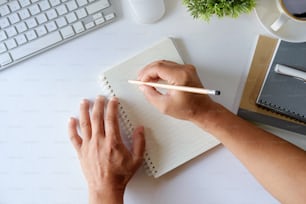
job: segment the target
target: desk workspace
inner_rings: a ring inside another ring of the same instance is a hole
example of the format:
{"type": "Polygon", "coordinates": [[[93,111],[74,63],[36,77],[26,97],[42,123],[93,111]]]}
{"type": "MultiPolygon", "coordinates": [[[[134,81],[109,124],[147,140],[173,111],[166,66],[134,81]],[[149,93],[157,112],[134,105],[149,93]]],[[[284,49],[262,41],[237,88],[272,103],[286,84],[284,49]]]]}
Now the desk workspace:
{"type": "MultiPolygon", "coordinates": [[[[180,0],[165,0],[165,13],[159,21],[151,24],[142,24],[135,20],[128,0],[112,1],[116,18],[110,24],[32,58],[15,64],[0,72],[0,162],[0,203],[10,204],[21,203],[88,203],[88,187],[77,156],[68,136],[68,120],[72,116],[78,119],[80,102],[85,98],[91,101],[103,93],[99,78],[107,69],[136,55],[166,38],[171,37],[180,56],[185,64],[193,64],[197,69],[198,74],[205,87],[220,90],[221,96],[212,96],[213,100],[223,105],[233,113],[237,112],[259,34],[280,38],[291,42],[295,39],[302,43],[306,32],[302,28],[298,28],[304,35],[294,35],[283,31],[287,29],[286,24],[277,31],[267,28],[268,24],[272,25],[278,16],[273,13],[274,19],[264,18],[266,10],[263,1],[257,1],[256,11],[233,18],[228,17],[222,18],[212,17],[209,22],[193,18],[180,0]]],[[[148,203],[279,203],[253,176],[243,164],[223,145],[218,145],[175,169],[158,178],[148,177],[143,167],[139,168],[128,184],[124,197],[125,203],[141,204],[148,203]]],[[[304,135],[266,126],[268,130],[306,150],[306,140],[304,135]]],[[[130,90],[136,86],[125,83],[130,90]]],[[[277,5],[267,5],[274,9],[277,5]]],[[[287,25],[292,26],[289,20],[287,25]]]]}

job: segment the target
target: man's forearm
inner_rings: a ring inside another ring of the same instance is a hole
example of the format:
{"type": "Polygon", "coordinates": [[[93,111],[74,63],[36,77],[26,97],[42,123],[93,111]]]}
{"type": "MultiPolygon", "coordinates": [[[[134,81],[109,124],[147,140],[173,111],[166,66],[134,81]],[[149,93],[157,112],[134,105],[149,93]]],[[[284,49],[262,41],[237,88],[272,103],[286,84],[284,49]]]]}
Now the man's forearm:
{"type": "Polygon", "coordinates": [[[217,104],[213,110],[194,121],[199,126],[215,136],[235,155],[264,186],[268,190],[283,203],[306,203],[306,152],[300,149],[288,142],[255,126],[233,114],[221,106],[217,104]]]}

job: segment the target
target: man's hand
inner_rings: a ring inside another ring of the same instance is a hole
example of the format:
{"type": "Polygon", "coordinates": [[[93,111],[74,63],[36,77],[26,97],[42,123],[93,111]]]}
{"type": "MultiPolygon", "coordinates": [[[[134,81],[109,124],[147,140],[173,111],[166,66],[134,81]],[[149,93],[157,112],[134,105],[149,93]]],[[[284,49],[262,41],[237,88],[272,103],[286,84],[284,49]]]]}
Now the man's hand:
{"type": "MultiPolygon", "coordinates": [[[[206,95],[190,93],[180,91],[172,90],[168,90],[166,94],[160,93],[156,88],[147,86],[140,86],[140,87],[148,101],[152,104],[161,112],[176,118],[193,121],[197,120],[198,117],[203,117],[203,115],[213,109],[212,106],[215,106],[215,103],[206,95]]],[[[197,74],[195,67],[191,65],[184,65],[178,64],[174,62],[162,60],[154,62],[148,65],[141,70],[138,75],[138,80],[148,82],[155,82],[161,80],[163,80],[172,85],[178,85],[195,87],[202,88],[203,86],[197,74]]]]}
{"type": "Polygon", "coordinates": [[[80,127],[81,137],[77,130],[78,122],[75,118],[71,118],[69,122],[69,133],[71,141],[78,155],[83,172],[87,180],[88,184],[90,199],[90,203],[94,203],[98,202],[103,203],[119,203],[123,202],[123,196],[125,188],[128,182],[142,163],[145,145],[143,127],[140,127],[135,130],[133,134],[133,144],[131,152],[128,150],[123,143],[120,135],[118,117],[117,118],[118,106],[118,101],[114,98],[109,101],[104,114],[105,99],[99,95],[96,100],[93,107],[91,117],[89,111],[90,106],[89,101],[83,100],[80,106],[80,119],[79,123],[80,127]]]}

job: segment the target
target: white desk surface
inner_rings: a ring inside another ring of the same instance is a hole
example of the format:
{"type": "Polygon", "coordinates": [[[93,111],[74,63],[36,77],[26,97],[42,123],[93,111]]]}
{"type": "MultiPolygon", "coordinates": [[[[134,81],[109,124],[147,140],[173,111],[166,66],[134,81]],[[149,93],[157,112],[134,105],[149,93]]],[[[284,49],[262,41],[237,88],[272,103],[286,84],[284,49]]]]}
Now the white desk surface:
{"type": "MultiPolygon", "coordinates": [[[[0,73],[0,189],[0,204],[68,204],[87,203],[87,187],[74,150],[67,136],[67,122],[70,115],[78,116],[79,102],[84,98],[94,99],[101,91],[97,79],[102,70],[142,50],[166,36],[173,36],[185,62],[194,64],[198,69],[204,83],[207,87],[218,88],[223,94],[215,99],[233,111],[237,111],[243,85],[251,60],[258,34],[262,33],[268,35],[260,25],[254,12],[249,15],[243,15],[237,19],[226,18],[222,19],[213,18],[209,23],[193,19],[182,5],[180,0],[166,0],[167,13],[160,22],[150,25],[136,24],[130,16],[127,1],[118,0],[119,17],[116,22],[80,38],[6,70],[0,73]]],[[[152,203],[168,204],[203,203],[219,204],[226,203],[257,203],[268,204],[279,203],[269,195],[232,154],[221,145],[213,150],[193,160],[159,179],[154,179],[145,175],[142,167],[129,183],[125,197],[125,203],[137,204],[152,203]]],[[[289,139],[305,148],[306,138],[293,134],[289,139]]],[[[289,134],[282,131],[277,131],[282,137],[289,138],[289,134]]]]}

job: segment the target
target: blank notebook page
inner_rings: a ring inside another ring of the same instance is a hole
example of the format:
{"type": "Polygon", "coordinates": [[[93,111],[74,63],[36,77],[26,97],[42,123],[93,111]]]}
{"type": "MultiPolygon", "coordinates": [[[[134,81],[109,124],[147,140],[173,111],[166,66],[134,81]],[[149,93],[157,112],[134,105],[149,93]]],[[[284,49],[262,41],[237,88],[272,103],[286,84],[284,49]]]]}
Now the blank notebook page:
{"type": "Polygon", "coordinates": [[[128,130],[141,125],[145,126],[146,152],[145,160],[147,168],[153,177],[158,177],[166,173],[193,158],[219,144],[219,141],[212,136],[191,123],[187,121],[178,120],[161,113],[147,101],[137,85],[128,84],[128,79],[137,79],[138,72],[146,65],[154,61],[164,59],[174,61],[182,64],[183,62],[174,45],[171,39],[167,38],[158,43],[135,56],[105,71],[102,76],[103,85],[114,95],[118,97],[121,105],[121,117],[124,121],[128,135],[132,132],[128,130]]]}

